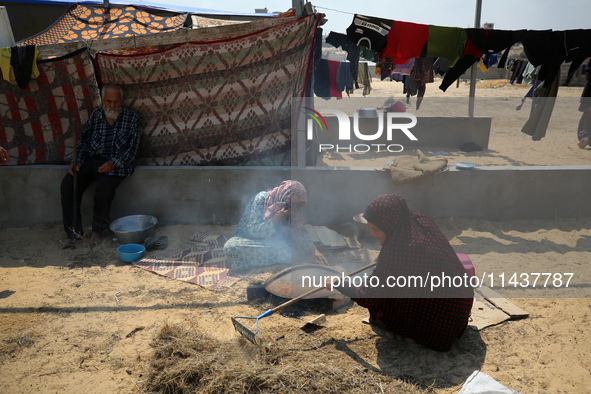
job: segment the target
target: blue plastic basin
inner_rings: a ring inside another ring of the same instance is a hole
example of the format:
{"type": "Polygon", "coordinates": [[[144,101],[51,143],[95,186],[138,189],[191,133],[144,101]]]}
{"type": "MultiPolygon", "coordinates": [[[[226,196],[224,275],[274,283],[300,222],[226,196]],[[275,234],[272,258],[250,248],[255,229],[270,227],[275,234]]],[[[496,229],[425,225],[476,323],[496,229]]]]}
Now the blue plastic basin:
{"type": "Polygon", "coordinates": [[[117,250],[119,254],[120,259],[125,262],[133,262],[139,260],[143,256],[145,249],[144,245],[136,244],[126,244],[118,247],[117,250]]]}

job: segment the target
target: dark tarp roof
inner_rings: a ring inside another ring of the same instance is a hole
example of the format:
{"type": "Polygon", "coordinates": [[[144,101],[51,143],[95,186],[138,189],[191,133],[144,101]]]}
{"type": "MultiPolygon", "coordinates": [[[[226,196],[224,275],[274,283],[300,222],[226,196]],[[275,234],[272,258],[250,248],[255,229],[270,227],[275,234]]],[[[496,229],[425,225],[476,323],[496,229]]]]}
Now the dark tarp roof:
{"type": "Polygon", "coordinates": [[[183,26],[189,14],[181,14],[169,17],[156,16],[133,6],[119,6],[106,9],[102,7],[89,6],[73,4],[64,15],[53,24],[42,32],[17,43],[21,45],[40,45],[109,38],[125,37],[170,31],[175,30],[183,26]]]}

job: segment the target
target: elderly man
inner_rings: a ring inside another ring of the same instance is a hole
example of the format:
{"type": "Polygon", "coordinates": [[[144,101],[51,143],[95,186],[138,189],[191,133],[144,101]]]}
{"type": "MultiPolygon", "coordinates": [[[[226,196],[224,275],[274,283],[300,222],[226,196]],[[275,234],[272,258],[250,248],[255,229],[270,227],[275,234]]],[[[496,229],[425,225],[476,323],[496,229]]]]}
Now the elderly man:
{"type": "Polygon", "coordinates": [[[95,108],[88,119],[77,145],[77,164],[71,163],[68,172],[61,183],[61,200],[64,229],[67,237],[61,244],[62,249],[73,247],[74,243],[84,235],[80,210],[83,193],[90,184],[96,181],[92,226],[91,245],[98,245],[101,241],[101,234],[107,230],[110,222],[110,211],[115,192],[122,180],[134,172],[136,165],[136,157],[140,140],[139,119],[136,113],[122,106],[123,96],[122,89],[116,85],[105,85],[101,92],[102,107],[95,108]],[[74,196],[74,171],[76,171],[77,194],[74,196]],[[76,199],[76,212],[74,212],[74,197],[76,199]]]}

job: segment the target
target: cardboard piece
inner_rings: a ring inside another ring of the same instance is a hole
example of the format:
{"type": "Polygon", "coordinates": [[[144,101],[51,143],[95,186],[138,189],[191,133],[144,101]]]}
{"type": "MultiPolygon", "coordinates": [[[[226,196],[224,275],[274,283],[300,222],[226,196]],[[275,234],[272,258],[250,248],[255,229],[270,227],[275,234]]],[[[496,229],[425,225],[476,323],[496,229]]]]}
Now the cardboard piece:
{"type": "Polygon", "coordinates": [[[529,316],[527,312],[513,304],[498,293],[487,287],[483,286],[475,289],[475,298],[469,323],[469,327],[475,330],[481,330],[490,326],[496,325],[508,320],[525,318],[529,316]]]}

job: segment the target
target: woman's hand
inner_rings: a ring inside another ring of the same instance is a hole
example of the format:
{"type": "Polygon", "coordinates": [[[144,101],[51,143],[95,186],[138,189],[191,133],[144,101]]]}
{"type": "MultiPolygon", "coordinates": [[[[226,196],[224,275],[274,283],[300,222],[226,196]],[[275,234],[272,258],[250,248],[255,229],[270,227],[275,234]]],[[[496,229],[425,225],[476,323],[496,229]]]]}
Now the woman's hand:
{"type": "Polygon", "coordinates": [[[283,207],[282,209],[278,211],[273,214],[272,219],[273,224],[276,224],[285,220],[290,217],[290,209],[287,207],[283,207]]]}
{"type": "Polygon", "coordinates": [[[313,247],[311,250],[314,256],[314,261],[317,265],[318,264],[326,266],[329,266],[329,263],[325,256],[319,251],[318,250],[317,248],[313,247]]]}

